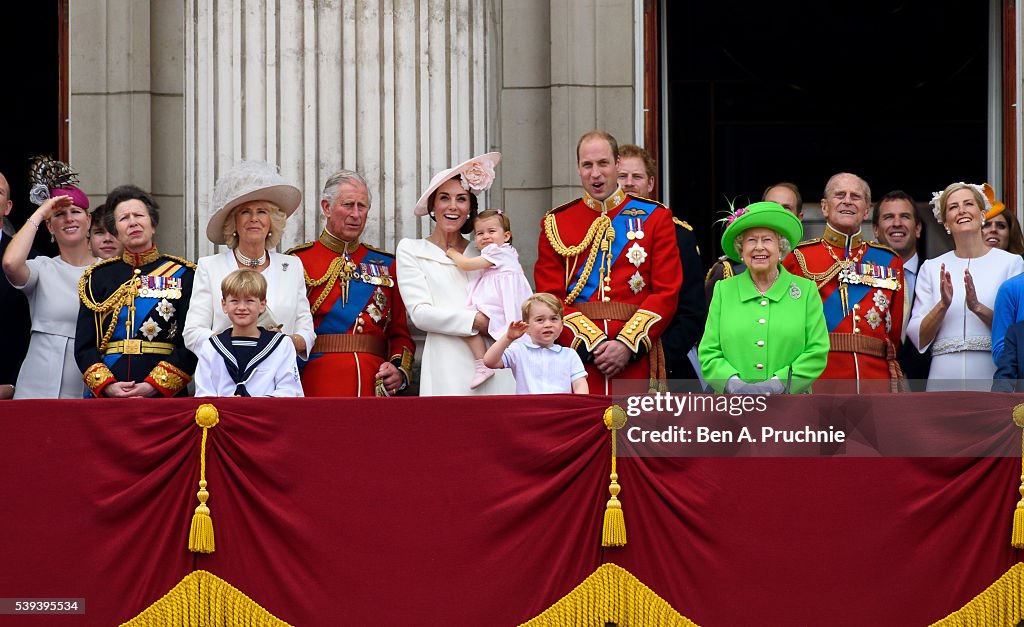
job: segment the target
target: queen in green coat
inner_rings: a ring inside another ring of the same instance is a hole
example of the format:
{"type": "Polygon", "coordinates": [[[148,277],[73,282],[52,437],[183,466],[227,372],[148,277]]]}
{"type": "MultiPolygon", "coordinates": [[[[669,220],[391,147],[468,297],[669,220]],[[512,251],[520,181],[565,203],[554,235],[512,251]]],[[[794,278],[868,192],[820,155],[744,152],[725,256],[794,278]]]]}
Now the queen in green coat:
{"type": "Polygon", "coordinates": [[[747,271],[716,284],[698,354],[704,379],[717,392],[760,394],[809,392],[810,385],[824,370],[830,348],[820,295],[813,281],[789,274],[779,262],[803,236],[802,224],[795,215],[774,202],[759,202],[730,214],[722,240],[723,251],[732,259],[746,263],[747,271]]]}

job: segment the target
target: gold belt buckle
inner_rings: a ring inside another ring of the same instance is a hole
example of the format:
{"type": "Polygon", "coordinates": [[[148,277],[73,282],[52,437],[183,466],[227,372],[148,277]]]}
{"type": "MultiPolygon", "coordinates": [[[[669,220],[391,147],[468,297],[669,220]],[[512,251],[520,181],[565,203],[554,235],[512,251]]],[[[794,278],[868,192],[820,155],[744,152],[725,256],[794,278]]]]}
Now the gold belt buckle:
{"type": "Polygon", "coordinates": [[[123,347],[123,354],[130,355],[142,355],[142,341],[138,339],[130,339],[128,340],[124,340],[123,347]]]}

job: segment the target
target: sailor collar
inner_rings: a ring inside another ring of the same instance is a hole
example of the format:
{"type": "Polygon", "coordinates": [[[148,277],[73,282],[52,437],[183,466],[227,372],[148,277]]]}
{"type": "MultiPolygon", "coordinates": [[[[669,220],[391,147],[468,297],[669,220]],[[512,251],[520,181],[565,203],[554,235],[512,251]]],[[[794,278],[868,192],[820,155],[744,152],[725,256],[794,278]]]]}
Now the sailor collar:
{"type": "Polygon", "coordinates": [[[596,211],[604,213],[608,213],[626,201],[627,197],[621,188],[617,187],[615,192],[602,201],[595,199],[585,192],[582,199],[585,205],[596,211]]]}
{"type": "Polygon", "coordinates": [[[859,247],[863,242],[859,229],[854,235],[849,235],[840,232],[826,222],[826,224],[822,239],[831,245],[849,250],[859,247]]]}
{"type": "Polygon", "coordinates": [[[331,234],[325,227],[319,238],[319,242],[332,251],[339,254],[350,254],[356,251],[360,244],[359,240],[347,242],[331,234]]]}
{"type": "Polygon", "coordinates": [[[158,250],[155,246],[140,253],[134,253],[126,249],[122,253],[122,260],[129,265],[133,267],[140,267],[156,261],[161,256],[158,250]]]}

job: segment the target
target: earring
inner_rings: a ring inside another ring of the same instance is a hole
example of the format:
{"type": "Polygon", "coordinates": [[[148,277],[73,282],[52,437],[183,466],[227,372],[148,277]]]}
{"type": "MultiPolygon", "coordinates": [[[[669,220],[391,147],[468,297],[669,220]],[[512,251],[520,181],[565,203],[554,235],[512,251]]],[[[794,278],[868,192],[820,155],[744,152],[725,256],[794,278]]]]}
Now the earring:
{"type": "Polygon", "coordinates": [[[55,241],[55,236],[51,233],[50,239],[50,243],[54,243],[55,241]]]}
{"type": "Polygon", "coordinates": [[[946,226],[945,231],[947,234],[951,234],[951,230],[947,227],[946,226]]]}

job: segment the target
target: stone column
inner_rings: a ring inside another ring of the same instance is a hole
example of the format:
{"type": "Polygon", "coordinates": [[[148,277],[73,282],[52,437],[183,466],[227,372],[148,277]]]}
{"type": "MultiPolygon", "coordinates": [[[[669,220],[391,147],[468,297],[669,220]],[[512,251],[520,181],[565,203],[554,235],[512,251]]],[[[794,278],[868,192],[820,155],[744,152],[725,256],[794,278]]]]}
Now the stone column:
{"type": "Polygon", "coordinates": [[[488,149],[488,121],[494,114],[489,104],[487,66],[494,15],[487,0],[415,0],[270,2],[266,0],[185,0],[185,183],[188,249],[198,256],[214,251],[204,235],[216,176],[244,158],[265,160],[279,165],[284,176],[303,189],[303,209],[289,219],[282,248],[316,238],[323,225],[318,198],[324,179],[343,166],[366,175],[373,201],[363,240],[392,250],[401,237],[417,237],[429,230],[429,221],[411,215],[417,197],[435,172],[488,149]]]}
{"type": "Polygon", "coordinates": [[[502,202],[511,217],[521,260],[529,273],[535,261],[541,218],[547,209],[580,196],[579,178],[576,170],[575,147],[579,136],[594,128],[606,129],[622,143],[635,142],[634,46],[633,0],[502,0],[501,7],[499,76],[497,132],[505,157],[502,167],[502,202]]]}
{"type": "Polygon", "coordinates": [[[78,0],[70,3],[70,162],[81,174],[81,182],[93,205],[101,204],[110,188],[131,182],[153,193],[161,207],[161,221],[158,237],[160,246],[172,253],[184,253],[183,186],[182,54],[183,6],[175,2],[152,2],[148,0],[78,0]]]}

